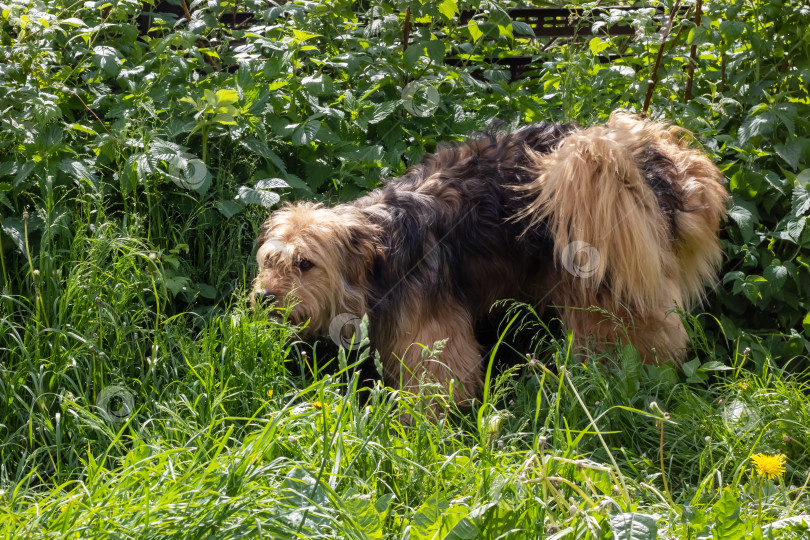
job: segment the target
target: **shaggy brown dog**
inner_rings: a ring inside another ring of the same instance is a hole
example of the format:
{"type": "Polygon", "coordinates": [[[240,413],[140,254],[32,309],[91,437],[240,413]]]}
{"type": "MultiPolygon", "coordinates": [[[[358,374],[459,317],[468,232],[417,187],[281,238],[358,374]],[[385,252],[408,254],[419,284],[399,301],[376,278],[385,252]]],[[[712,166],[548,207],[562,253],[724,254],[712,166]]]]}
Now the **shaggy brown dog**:
{"type": "Polygon", "coordinates": [[[425,375],[448,387],[453,379],[457,402],[476,395],[482,383],[482,352],[472,329],[498,299],[515,299],[556,308],[579,346],[603,347],[630,341],[648,362],[682,359],[688,338],[675,308],[689,309],[701,297],[704,285],[713,279],[721,257],[717,231],[728,199],[720,172],[702,152],[689,147],[681,130],[617,111],[605,125],[581,129],[573,125],[534,124],[507,135],[478,137],[458,146],[443,145],[400,178],[352,203],[330,207],[309,203],[291,204],[274,213],[264,225],[258,241],[258,271],[253,294],[274,302],[293,297],[292,322],[306,324],[303,334],[328,335],[337,316],[368,314],[370,343],[381,355],[387,383],[414,388],[425,375]],[[423,348],[447,339],[439,357],[423,355],[423,348]]]}

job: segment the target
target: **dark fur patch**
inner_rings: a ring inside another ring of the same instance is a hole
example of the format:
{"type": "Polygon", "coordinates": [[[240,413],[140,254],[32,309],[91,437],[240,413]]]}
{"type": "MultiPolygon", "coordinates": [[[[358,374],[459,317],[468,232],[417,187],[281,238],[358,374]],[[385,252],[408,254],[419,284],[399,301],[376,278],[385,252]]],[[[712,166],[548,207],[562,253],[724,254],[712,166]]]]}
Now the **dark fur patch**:
{"type": "Polygon", "coordinates": [[[434,303],[451,299],[462,304],[474,314],[480,314],[499,298],[516,296],[527,277],[527,268],[540,268],[551,259],[551,241],[541,224],[525,235],[526,223],[515,218],[522,205],[511,186],[524,185],[534,180],[530,172],[530,152],[547,153],[576,126],[539,123],[505,135],[485,134],[462,145],[443,144],[400,178],[354,202],[382,231],[383,253],[374,268],[374,293],[368,304],[375,319],[394,316],[403,301],[417,295],[434,303]]]}
{"type": "Polygon", "coordinates": [[[677,224],[677,214],[684,211],[684,195],[682,187],[673,181],[677,174],[677,168],[671,159],[662,153],[654,146],[651,145],[643,149],[637,157],[638,166],[642,173],[646,182],[651,188],[655,194],[661,211],[667,219],[669,227],[670,238],[674,239],[678,237],[677,224]]]}

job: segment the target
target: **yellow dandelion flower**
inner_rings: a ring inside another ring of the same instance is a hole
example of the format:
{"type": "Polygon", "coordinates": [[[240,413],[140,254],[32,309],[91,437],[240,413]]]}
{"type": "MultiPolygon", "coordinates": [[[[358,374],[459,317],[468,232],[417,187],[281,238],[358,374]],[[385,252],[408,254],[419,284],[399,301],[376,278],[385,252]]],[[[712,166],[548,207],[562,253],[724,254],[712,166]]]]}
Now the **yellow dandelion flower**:
{"type": "Polygon", "coordinates": [[[749,386],[747,382],[739,382],[738,385],[743,391],[747,390],[749,386]]]}
{"type": "Polygon", "coordinates": [[[272,389],[268,389],[266,393],[267,398],[272,398],[274,393],[272,389]]]}
{"type": "Polygon", "coordinates": [[[324,404],[322,402],[318,401],[313,401],[312,404],[313,407],[319,409],[323,408],[324,404]]]}
{"type": "Polygon", "coordinates": [[[761,454],[752,455],[752,460],[756,471],[759,475],[769,479],[780,478],[785,472],[786,455],[781,454],[771,455],[761,454]]]}

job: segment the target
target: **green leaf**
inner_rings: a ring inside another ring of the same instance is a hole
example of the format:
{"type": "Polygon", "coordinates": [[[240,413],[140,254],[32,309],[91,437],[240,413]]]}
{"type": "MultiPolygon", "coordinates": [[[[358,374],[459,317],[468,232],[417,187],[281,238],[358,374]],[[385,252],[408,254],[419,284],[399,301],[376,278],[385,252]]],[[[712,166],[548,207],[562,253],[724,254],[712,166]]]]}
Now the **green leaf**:
{"type": "Polygon", "coordinates": [[[98,183],[98,179],[82,162],[68,158],[59,161],[58,168],[62,171],[77,179],[83,179],[88,180],[95,185],[98,183]]]}
{"type": "Polygon", "coordinates": [[[513,38],[512,27],[511,21],[509,24],[505,25],[498,25],[499,34],[508,38],[513,38]]]}
{"type": "Polygon", "coordinates": [[[340,160],[350,163],[356,163],[366,165],[371,165],[376,163],[383,157],[383,150],[381,146],[377,145],[367,145],[358,149],[346,151],[339,153],[338,156],[340,160]]]}
{"type": "Polygon", "coordinates": [[[37,162],[30,160],[32,161],[27,161],[18,167],[17,172],[14,179],[12,183],[15,187],[19,186],[23,182],[27,180],[32,172],[37,166],[37,162]]]}
{"type": "Polygon", "coordinates": [[[767,532],[786,528],[789,530],[794,530],[797,532],[803,532],[806,534],[808,529],[810,529],[810,516],[804,515],[800,515],[796,516],[793,516],[780,519],[763,526],[763,529],[767,532]]]}
{"type": "Polygon", "coordinates": [[[330,94],[333,92],[333,83],[331,78],[325,74],[316,75],[305,77],[301,80],[301,85],[311,93],[318,96],[330,94]]]}
{"type": "Polygon", "coordinates": [[[232,104],[237,103],[239,98],[237,90],[227,89],[221,89],[216,91],[215,98],[218,106],[224,106],[232,104]]]}
{"type": "Polygon", "coordinates": [[[250,204],[262,206],[268,208],[274,205],[280,201],[280,197],[277,193],[261,188],[257,184],[257,188],[253,188],[246,186],[241,186],[239,189],[235,199],[245,204],[250,205],[250,204]]]}
{"type": "Polygon", "coordinates": [[[427,501],[420,506],[413,520],[411,530],[411,538],[414,540],[433,540],[437,535],[442,523],[442,516],[449,506],[444,496],[440,493],[434,493],[427,501]]]}
{"type": "Polygon", "coordinates": [[[312,189],[309,184],[303,181],[302,179],[295,175],[289,173],[285,175],[285,179],[289,186],[295,189],[299,189],[311,193],[312,189]]]}
{"type": "Polygon", "coordinates": [[[301,524],[307,527],[319,529],[328,523],[328,518],[317,511],[319,507],[328,506],[328,496],[323,483],[313,478],[307,471],[295,466],[286,476],[282,484],[283,488],[281,492],[282,502],[291,510],[287,515],[288,520],[296,525],[301,524]]]}
{"type": "Polygon", "coordinates": [[[444,43],[440,40],[432,40],[427,42],[425,46],[428,57],[434,62],[438,64],[442,63],[444,60],[445,52],[445,48],[444,43]]]}
{"type": "Polygon", "coordinates": [[[227,200],[223,201],[219,201],[215,203],[215,207],[221,212],[226,219],[229,219],[234,216],[241,212],[245,208],[245,204],[238,200],[227,200]]]}
{"type": "Polygon", "coordinates": [[[737,292],[741,292],[755,305],[762,307],[764,299],[762,292],[763,288],[767,283],[764,277],[754,274],[746,277],[745,280],[740,283],[740,291],[734,291],[737,292]]]}
{"type": "Polygon", "coordinates": [[[789,137],[794,137],[795,133],[795,122],[794,120],[797,116],[796,106],[792,103],[782,103],[774,106],[773,111],[776,116],[785,126],[787,128],[789,137]]]}
{"type": "Polygon", "coordinates": [[[178,276],[168,275],[163,277],[163,282],[168,290],[175,296],[191,285],[191,281],[188,277],[184,276],[178,276]]]}
{"type": "Polygon", "coordinates": [[[14,208],[9,198],[8,197],[4,192],[0,191],[0,202],[10,210],[13,212],[14,208]]]}
{"type": "Polygon", "coordinates": [[[799,161],[803,155],[803,144],[799,141],[794,141],[788,144],[775,144],[774,149],[779,157],[781,158],[795,171],[798,167],[799,161]]]}
{"type": "Polygon", "coordinates": [[[212,119],[215,122],[225,125],[235,125],[236,123],[235,117],[234,113],[237,112],[231,107],[227,108],[223,108],[219,107],[217,111],[223,111],[215,115],[212,119]]]}
{"type": "Polygon", "coordinates": [[[738,225],[744,242],[749,242],[754,236],[754,228],[755,220],[753,214],[747,209],[740,206],[734,206],[729,212],[729,217],[738,225]]]}
{"type": "Polygon", "coordinates": [[[80,131],[91,135],[97,135],[96,131],[88,127],[82,125],[80,124],[74,123],[67,126],[71,129],[76,131],[80,131]]]}
{"type": "Polygon", "coordinates": [[[643,369],[640,355],[638,350],[633,345],[625,345],[619,352],[619,356],[621,371],[620,385],[624,396],[629,398],[637,393],[641,385],[643,374],[643,369]]]}
{"type": "Polygon", "coordinates": [[[452,19],[455,15],[459,13],[458,5],[457,4],[457,0],[444,0],[438,4],[438,8],[439,12],[447,19],[452,19]]]}
{"type": "Polygon", "coordinates": [[[296,127],[292,135],[292,143],[296,146],[303,146],[307,145],[313,141],[321,126],[321,122],[317,120],[309,120],[296,127]]]}
{"type": "Polygon", "coordinates": [[[316,34],[296,29],[292,29],[294,40],[298,42],[304,42],[311,39],[322,36],[320,34],[316,34]]]}
{"type": "Polygon", "coordinates": [[[203,54],[209,57],[214,57],[212,58],[220,59],[219,55],[215,50],[207,48],[199,48],[198,51],[203,54]]]}
{"type": "Polygon", "coordinates": [[[774,293],[781,289],[785,282],[788,275],[788,271],[786,267],[780,264],[772,264],[763,271],[763,276],[768,282],[769,287],[773,293],[774,293]]]}
{"type": "Polygon", "coordinates": [[[703,363],[700,367],[700,370],[705,371],[727,371],[735,369],[726,365],[719,361],[714,360],[703,363]]]}
{"type": "Polygon", "coordinates": [[[714,530],[716,537],[725,540],[741,540],[746,537],[746,528],[745,524],[740,517],[740,507],[733,491],[726,486],[720,499],[713,507],[713,513],[715,517],[715,525],[714,530]]]}
{"type": "Polygon", "coordinates": [[[496,25],[500,27],[511,27],[512,20],[508,13],[504,9],[500,7],[496,4],[490,4],[489,9],[490,7],[488,22],[496,25]]]}
{"type": "Polygon", "coordinates": [[[12,217],[10,218],[5,218],[2,222],[2,231],[6,233],[13,241],[20,253],[25,253],[25,247],[24,226],[21,219],[12,217]]]}
{"type": "Polygon", "coordinates": [[[743,145],[753,137],[766,135],[772,131],[774,123],[774,115],[769,112],[765,112],[757,116],[748,116],[743,122],[738,132],[739,145],[743,145]]]}
{"type": "Polygon", "coordinates": [[[789,240],[797,244],[800,242],[801,236],[805,229],[807,218],[803,216],[801,218],[789,221],[786,227],[786,232],[787,237],[780,235],[783,239],[789,240]]]}
{"type": "Polygon", "coordinates": [[[117,50],[109,46],[96,46],[93,50],[93,64],[95,65],[109,75],[114,76],[120,72],[121,67],[120,56],[117,50]]]}
{"type": "Polygon", "coordinates": [[[252,152],[271,161],[276,168],[283,173],[286,174],[286,166],[280,157],[268,147],[266,143],[253,137],[248,137],[244,139],[240,139],[240,144],[252,152]]]}
{"type": "Polygon", "coordinates": [[[720,32],[727,43],[731,44],[740,37],[746,28],[746,24],[740,21],[728,20],[721,21],[719,26],[720,32]]]}
{"type": "Polygon", "coordinates": [[[459,505],[454,505],[447,510],[444,514],[438,536],[444,540],[470,540],[479,538],[480,534],[477,528],[468,516],[469,512],[469,508],[459,505]]]}
{"type": "Polygon", "coordinates": [[[472,520],[468,517],[463,517],[444,538],[443,540],[474,540],[482,537],[481,533],[472,520]]]}
{"type": "Polygon", "coordinates": [[[393,113],[397,106],[400,101],[387,101],[380,104],[374,106],[373,115],[368,121],[369,124],[375,124],[383,120],[393,113]]]}
{"type": "MultiPolygon", "coordinates": [[[[167,177],[179,187],[186,189],[195,191],[201,195],[206,193],[212,182],[212,177],[203,161],[195,156],[178,151],[177,153],[159,156],[167,162],[167,177]]],[[[162,151],[157,144],[153,149],[156,151],[162,151]]]]}
{"type": "Polygon", "coordinates": [[[639,513],[628,512],[614,515],[610,519],[610,525],[614,535],[614,540],[653,540],[657,539],[657,523],[658,519],[656,516],[639,513]]]}
{"type": "Polygon", "coordinates": [[[695,375],[701,364],[699,359],[697,358],[683,364],[682,368],[686,377],[691,377],[695,375]]]}
{"type": "Polygon", "coordinates": [[[211,300],[215,299],[217,296],[217,289],[214,287],[208,284],[200,282],[195,282],[193,286],[197,291],[201,297],[211,300]]]}
{"type": "Polygon", "coordinates": [[[211,109],[215,108],[217,103],[217,99],[216,95],[212,90],[208,89],[204,89],[203,93],[205,101],[208,103],[211,109]]]}
{"type": "Polygon", "coordinates": [[[370,499],[370,496],[365,496],[350,490],[344,498],[344,505],[352,517],[357,526],[366,538],[373,539],[383,539],[383,523],[379,513],[370,499]]]}
{"type": "Polygon", "coordinates": [[[610,47],[610,43],[601,39],[600,37],[595,37],[590,40],[589,44],[589,48],[592,54],[596,55],[610,47]]]}
{"type": "Polygon", "coordinates": [[[411,44],[406,50],[403,55],[403,59],[406,67],[409,69],[415,68],[424,51],[424,44],[420,42],[416,42],[418,43],[411,44]]]}
{"type": "Polygon", "coordinates": [[[83,27],[87,26],[85,22],[81,19],[77,18],[65,18],[67,19],[60,20],[58,24],[64,24],[75,27],[83,27]]]}
{"type": "Polygon", "coordinates": [[[694,45],[698,46],[710,42],[710,35],[703,26],[693,26],[690,31],[687,38],[687,44],[694,45]]]}
{"type": "Polygon", "coordinates": [[[374,505],[376,510],[380,516],[380,519],[384,521],[386,518],[390,510],[390,503],[394,497],[394,493],[388,493],[378,498],[374,505]]]}
{"type": "Polygon", "coordinates": [[[289,188],[290,186],[286,181],[280,178],[267,178],[258,181],[255,185],[255,189],[260,189],[264,190],[269,189],[274,189],[289,188]]]}
{"type": "Polygon", "coordinates": [[[800,184],[795,187],[792,193],[791,201],[792,213],[798,217],[806,214],[810,208],[810,189],[805,185],[800,184]]]}
{"type": "Polygon", "coordinates": [[[471,35],[473,42],[477,42],[483,35],[483,32],[479,29],[477,21],[471,19],[467,27],[471,35]]]}
{"type": "Polygon", "coordinates": [[[796,175],[796,180],[799,184],[803,186],[807,186],[810,182],[810,167],[809,169],[805,169],[796,175]]]}
{"type": "Polygon", "coordinates": [[[513,20],[512,23],[513,31],[517,34],[535,37],[535,32],[533,27],[525,22],[513,20]]]}
{"type": "Polygon", "coordinates": [[[694,506],[684,506],[681,521],[689,525],[690,528],[700,530],[704,529],[707,523],[706,513],[700,507],[694,506]]]}

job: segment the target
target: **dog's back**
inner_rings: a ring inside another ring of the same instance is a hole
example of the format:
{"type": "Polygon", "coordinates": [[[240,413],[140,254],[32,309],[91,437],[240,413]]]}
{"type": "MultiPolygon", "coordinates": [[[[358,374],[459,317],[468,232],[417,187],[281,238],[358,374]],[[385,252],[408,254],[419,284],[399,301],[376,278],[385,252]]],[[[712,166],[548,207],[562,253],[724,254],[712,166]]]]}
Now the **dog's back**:
{"type": "Polygon", "coordinates": [[[382,188],[354,202],[373,222],[384,230],[384,259],[375,273],[381,306],[387,306],[394,299],[425,293],[432,301],[459,301],[476,313],[488,310],[494,300],[519,297],[527,276],[552,259],[552,244],[545,227],[540,223],[528,228],[529,221],[518,216],[528,202],[514,187],[529,184],[535,179],[532,167],[536,155],[551,152],[564,137],[577,129],[574,125],[542,122],[507,134],[481,133],[462,144],[440,144],[435,153],[426,155],[420,164],[412,167],[401,177],[389,182],[382,188]],[[391,292],[391,288],[406,288],[419,282],[420,292],[405,291],[391,292]]]}

